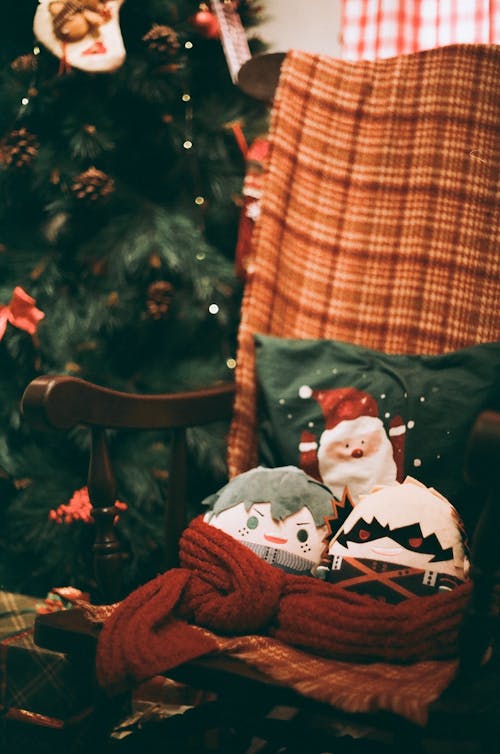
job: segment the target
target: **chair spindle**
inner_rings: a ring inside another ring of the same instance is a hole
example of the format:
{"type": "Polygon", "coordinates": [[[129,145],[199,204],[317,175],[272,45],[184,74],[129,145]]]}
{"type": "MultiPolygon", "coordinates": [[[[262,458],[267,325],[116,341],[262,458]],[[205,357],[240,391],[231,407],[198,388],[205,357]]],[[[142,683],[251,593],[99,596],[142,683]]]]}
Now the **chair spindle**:
{"type": "Polygon", "coordinates": [[[105,602],[113,602],[123,598],[123,582],[122,569],[125,556],[121,543],[116,533],[114,522],[117,514],[115,506],[116,494],[116,484],[110,460],[106,437],[105,429],[100,427],[92,427],[91,432],[91,447],[88,477],[88,489],[96,531],[93,549],[94,557],[94,569],[100,596],[105,602]]]}

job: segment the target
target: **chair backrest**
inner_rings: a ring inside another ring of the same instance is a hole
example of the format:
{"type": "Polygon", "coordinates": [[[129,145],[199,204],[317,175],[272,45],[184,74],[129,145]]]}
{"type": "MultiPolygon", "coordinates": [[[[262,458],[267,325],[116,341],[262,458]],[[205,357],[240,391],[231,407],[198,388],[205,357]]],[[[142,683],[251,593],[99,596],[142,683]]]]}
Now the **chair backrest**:
{"type": "Polygon", "coordinates": [[[239,336],[235,410],[229,438],[229,471],[232,476],[256,465],[256,389],[253,336],[256,332],[291,338],[333,338],[393,353],[440,353],[500,338],[500,255],[498,249],[498,134],[500,99],[500,47],[493,45],[456,45],[378,61],[346,62],[321,55],[289,51],[282,66],[271,119],[269,160],[243,305],[239,336]]]}

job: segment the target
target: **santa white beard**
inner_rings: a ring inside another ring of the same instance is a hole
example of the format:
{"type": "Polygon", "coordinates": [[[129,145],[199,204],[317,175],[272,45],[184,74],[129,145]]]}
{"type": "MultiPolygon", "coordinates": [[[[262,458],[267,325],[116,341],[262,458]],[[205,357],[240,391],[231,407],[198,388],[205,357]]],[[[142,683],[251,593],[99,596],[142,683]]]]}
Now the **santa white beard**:
{"type": "MultiPolygon", "coordinates": [[[[317,454],[319,471],[323,482],[329,487],[337,498],[341,499],[345,488],[348,487],[353,503],[357,502],[360,495],[367,494],[376,486],[392,484],[396,481],[397,471],[394,459],[392,446],[380,419],[363,417],[363,421],[365,432],[369,421],[371,438],[377,437],[376,448],[372,441],[363,456],[358,458],[349,456],[342,452],[343,438],[346,429],[340,425],[355,425],[359,420],[341,422],[338,426],[330,430],[325,430],[321,436],[317,454]],[[335,446],[339,446],[339,452],[335,452],[335,446]]],[[[355,441],[358,434],[357,430],[347,432],[353,447],[357,444],[355,441]]]]}

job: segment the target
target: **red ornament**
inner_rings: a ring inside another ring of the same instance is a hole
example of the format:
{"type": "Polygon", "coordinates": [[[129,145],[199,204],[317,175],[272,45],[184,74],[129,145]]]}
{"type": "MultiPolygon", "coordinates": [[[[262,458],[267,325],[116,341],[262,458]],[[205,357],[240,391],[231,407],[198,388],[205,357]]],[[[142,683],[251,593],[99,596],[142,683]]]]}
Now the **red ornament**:
{"type": "Polygon", "coordinates": [[[217,16],[208,10],[199,10],[191,19],[191,24],[201,36],[207,39],[217,39],[220,35],[220,25],[217,16]]]}
{"type": "Polygon", "coordinates": [[[16,286],[13,292],[9,305],[0,305],[0,340],[3,338],[8,321],[14,326],[27,332],[33,336],[36,332],[40,320],[44,318],[45,314],[35,306],[35,299],[25,292],[22,287],[16,286]]]}

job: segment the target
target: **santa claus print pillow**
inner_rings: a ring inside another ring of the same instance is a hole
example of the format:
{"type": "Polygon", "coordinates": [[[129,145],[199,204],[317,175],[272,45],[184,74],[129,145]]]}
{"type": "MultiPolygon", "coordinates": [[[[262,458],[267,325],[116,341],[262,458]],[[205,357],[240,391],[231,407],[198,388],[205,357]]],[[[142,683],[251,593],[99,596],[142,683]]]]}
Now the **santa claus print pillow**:
{"type": "Polygon", "coordinates": [[[488,343],[437,356],[387,354],[363,347],[332,340],[298,340],[256,335],[256,366],[261,398],[259,432],[261,462],[267,466],[293,464],[327,485],[339,499],[347,485],[354,503],[377,486],[400,482],[408,475],[436,490],[452,502],[466,518],[470,509],[472,525],[475,514],[473,491],[467,488],[463,473],[464,457],[467,438],[476,416],[484,409],[500,409],[500,343],[488,343]]]}

